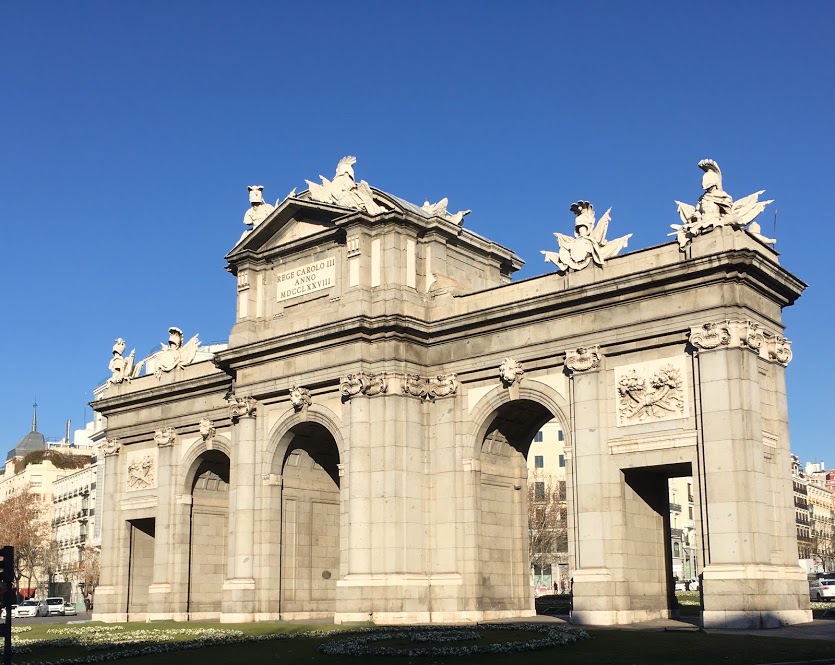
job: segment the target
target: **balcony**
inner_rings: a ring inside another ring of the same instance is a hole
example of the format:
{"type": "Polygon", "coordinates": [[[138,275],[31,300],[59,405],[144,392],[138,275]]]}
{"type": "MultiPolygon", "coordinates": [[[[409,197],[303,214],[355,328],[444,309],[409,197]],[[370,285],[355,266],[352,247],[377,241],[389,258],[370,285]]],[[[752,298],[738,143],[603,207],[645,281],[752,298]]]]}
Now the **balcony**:
{"type": "Polygon", "coordinates": [[[672,501],[669,505],[669,508],[671,512],[681,513],[682,509],[681,504],[677,503],[672,503],[672,501]]]}

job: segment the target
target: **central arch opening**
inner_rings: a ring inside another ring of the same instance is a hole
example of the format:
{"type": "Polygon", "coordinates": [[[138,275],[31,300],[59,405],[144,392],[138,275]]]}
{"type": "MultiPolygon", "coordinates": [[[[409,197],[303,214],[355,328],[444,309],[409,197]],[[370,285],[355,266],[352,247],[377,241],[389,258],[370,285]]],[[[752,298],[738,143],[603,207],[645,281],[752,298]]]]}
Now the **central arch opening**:
{"type": "Polygon", "coordinates": [[[300,618],[333,614],[335,610],[336,582],[339,577],[340,551],[340,511],[339,454],[335,439],[325,427],[317,423],[307,422],[294,426],[286,436],[286,448],[281,461],[282,488],[281,497],[282,530],[281,537],[281,616],[300,618]]]}
{"type": "Polygon", "coordinates": [[[495,411],[482,440],[480,453],[481,467],[479,490],[481,520],[480,545],[479,550],[482,581],[480,602],[483,612],[509,612],[533,609],[533,596],[530,577],[531,571],[528,482],[528,456],[533,439],[543,426],[556,416],[548,408],[532,400],[522,399],[506,403],[495,411]]]}

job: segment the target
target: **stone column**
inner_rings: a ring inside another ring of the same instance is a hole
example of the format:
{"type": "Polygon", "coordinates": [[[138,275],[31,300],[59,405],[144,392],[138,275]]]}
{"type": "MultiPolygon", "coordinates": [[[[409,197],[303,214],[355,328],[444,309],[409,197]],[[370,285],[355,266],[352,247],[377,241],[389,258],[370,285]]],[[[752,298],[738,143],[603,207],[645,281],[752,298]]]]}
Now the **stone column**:
{"type": "Polygon", "coordinates": [[[237,398],[233,396],[230,400],[230,416],[233,422],[232,434],[231,487],[229,513],[230,535],[228,555],[231,576],[224,581],[221,621],[229,623],[250,622],[254,620],[255,605],[254,554],[255,532],[254,528],[256,480],[256,424],[255,417],[256,401],[251,397],[237,398]]]}
{"type": "Polygon", "coordinates": [[[126,605],[127,601],[129,553],[128,525],[122,520],[119,505],[121,500],[122,490],[119,453],[121,446],[117,438],[105,440],[100,449],[103,459],[103,484],[100,479],[98,490],[102,524],[101,573],[101,584],[95,589],[95,619],[107,622],[127,621],[126,605]]]}
{"type": "Polygon", "coordinates": [[[176,436],[173,427],[155,431],[154,439],[158,447],[157,476],[157,506],[155,520],[154,559],[153,581],[149,587],[148,612],[148,620],[172,620],[175,612],[183,614],[185,610],[173,607],[172,585],[187,583],[187,580],[178,580],[172,576],[175,544],[172,535],[172,517],[174,509],[174,484],[176,475],[176,463],[173,452],[176,436]]]}
{"type": "MultiPolygon", "coordinates": [[[[700,485],[702,490],[705,557],[702,592],[704,599],[703,623],[705,627],[742,628],[766,628],[811,620],[805,574],[799,566],[786,564],[788,557],[778,551],[785,540],[785,525],[777,526],[773,516],[791,517],[786,508],[775,503],[787,500],[787,492],[768,492],[773,473],[768,460],[783,446],[769,439],[784,432],[764,432],[763,421],[774,416],[762,409],[776,394],[779,401],[784,399],[781,389],[770,389],[767,384],[771,364],[786,365],[790,358],[787,342],[781,337],[750,320],[724,320],[691,329],[690,340],[696,354],[697,388],[699,399],[699,439],[702,459],[700,485]]],[[[777,473],[775,481],[788,483],[789,466],[785,459],[785,468],[777,473]]],[[[769,411],[784,412],[784,404],[770,404],[769,411]]]]}

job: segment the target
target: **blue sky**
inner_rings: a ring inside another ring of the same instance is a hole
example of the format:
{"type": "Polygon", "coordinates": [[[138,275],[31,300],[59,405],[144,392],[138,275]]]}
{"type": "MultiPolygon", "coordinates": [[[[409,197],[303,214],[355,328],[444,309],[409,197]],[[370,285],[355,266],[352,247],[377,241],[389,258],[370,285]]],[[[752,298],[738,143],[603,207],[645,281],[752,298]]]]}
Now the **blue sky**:
{"type": "Polygon", "coordinates": [[[833,405],[835,365],[830,347],[835,259],[829,249],[835,175],[833,3],[513,2],[394,2],[181,2],[4,2],[0,8],[2,80],[0,199],[2,247],[0,354],[0,448],[9,449],[30,427],[32,401],[38,397],[40,432],[59,438],[67,418],[80,427],[94,386],[106,378],[112,340],[121,335],[140,357],[165,340],[171,324],[208,342],[226,339],[234,317],[234,279],[224,271],[223,256],[241,234],[249,184],[263,184],[269,202],[323,173],[330,178],[340,156],[357,155],[356,177],[417,203],[449,196],[451,209],[472,208],[465,226],[515,250],[527,263],[518,278],[550,272],[538,251],[556,248],[552,232],[571,230],[570,202],[587,198],[601,211],[613,206],[610,236],[633,232],[630,250],[662,243],[676,217],[674,198],[694,203],[701,191],[697,160],[709,156],[722,165],[725,190],[737,198],[763,188],[776,201],[760,221],[770,235],[775,206],[779,211],[776,235],[783,265],[811,286],[784,316],[795,356],[788,370],[792,448],[804,459],[835,461],[827,417],[833,405]]]}

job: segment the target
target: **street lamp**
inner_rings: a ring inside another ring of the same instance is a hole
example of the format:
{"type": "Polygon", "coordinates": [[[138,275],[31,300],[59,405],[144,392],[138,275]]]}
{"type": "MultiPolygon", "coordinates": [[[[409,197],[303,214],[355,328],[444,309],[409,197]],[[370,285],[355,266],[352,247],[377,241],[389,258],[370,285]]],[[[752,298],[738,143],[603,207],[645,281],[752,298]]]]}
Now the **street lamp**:
{"type": "Polygon", "coordinates": [[[79,581],[78,586],[80,593],[81,593],[82,601],[82,603],[85,597],[84,591],[85,593],[85,582],[83,581],[79,581]]]}

